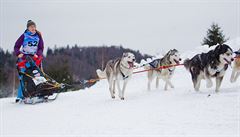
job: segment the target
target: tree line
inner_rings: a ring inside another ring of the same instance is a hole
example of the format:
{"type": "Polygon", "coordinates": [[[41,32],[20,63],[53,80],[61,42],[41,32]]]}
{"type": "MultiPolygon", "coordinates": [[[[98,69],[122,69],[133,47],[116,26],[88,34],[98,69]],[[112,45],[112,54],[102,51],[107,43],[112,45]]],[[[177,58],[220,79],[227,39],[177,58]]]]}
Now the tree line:
{"type": "MultiPolygon", "coordinates": [[[[103,70],[108,60],[113,59],[117,57],[121,57],[124,52],[132,52],[136,57],[137,62],[151,56],[144,54],[142,54],[138,51],[133,50],[121,47],[121,45],[117,46],[101,46],[83,47],[76,45],[70,47],[68,44],[66,47],[62,47],[58,48],[56,46],[53,48],[48,48],[42,64],[44,72],[59,82],[63,82],[68,84],[73,85],[74,88],[70,90],[78,90],[84,88],[81,83],[82,80],[96,78],[97,76],[95,70],[99,68],[103,70]]],[[[16,90],[18,86],[18,73],[16,69],[16,58],[14,54],[4,50],[0,48],[0,98],[10,96],[16,94],[16,90]]],[[[86,86],[91,86],[90,84],[86,86]]]]}

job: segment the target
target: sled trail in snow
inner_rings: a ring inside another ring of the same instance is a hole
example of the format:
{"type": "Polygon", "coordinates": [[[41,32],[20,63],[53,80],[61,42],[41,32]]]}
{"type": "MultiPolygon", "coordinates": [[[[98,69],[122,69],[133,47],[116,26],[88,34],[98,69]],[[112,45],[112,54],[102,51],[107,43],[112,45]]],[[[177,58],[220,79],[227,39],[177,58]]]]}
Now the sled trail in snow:
{"type": "MultiPolygon", "coordinates": [[[[61,93],[55,101],[50,103],[45,103],[33,105],[12,104],[13,98],[0,99],[1,111],[1,122],[0,135],[4,137],[7,136],[65,136],[70,135],[75,136],[79,135],[86,136],[95,136],[100,135],[105,136],[124,135],[133,136],[155,136],[182,137],[180,136],[199,137],[207,136],[214,137],[240,137],[240,79],[235,83],[230,83],[231,68],[229,67],[225,76],[219,93],[214,93],[214,86],[208,90],[206,87],[206,82],[202,81],[200,92],[195,92],[192,85],[190,73],[182,66],[177,67],[172,79],[172,82],[175,88],[164,92],[164,82],[160,80],[159,89],[154,89],[155,85],[155,81],[152,82],[152,91],[147,91],[147,74],[143,73],[135,74],[129,82],[126,89],[124,101],[120,100],[117,96],[115,100],[112,100],[109,93],[107,80],[102,80],[90,88],[75,92],[61,93]]],[[[192,52],[190,56],[187,52],[183,58],[194,55],[192,52]]]]}
{"type": "Polygon", "coordinates": [[[61,93],[55,102],[32,105],[12,104],[10,103],[13,98],[1,99],[2,123],[2,135],[62,135],[127,135],[166,135],[177,136],[181,135],[198,136],[224,136],[233,137],[239,134],[240,89],[239,81],[233,84],[229,83],[230,71],[226,75],[219,93],[215,93],[213,88],[209,89],[205,88],[205,82],[202,83],[201,91],[197,94],[193,89],[189,73],[183,68],[177,68],[172,80],[175,88],[168,91],[163,91],[163,82],[160,80],[160,86],[158,90],[147,91],[147,81],[146,74],[137,74],[129,81],[126,91],[126,100],[122,101],[117,98],[113,101],[110,97],[107,81],[103,80],[99,82],[94,86],[88,89],[77,92],[61,93]]]}

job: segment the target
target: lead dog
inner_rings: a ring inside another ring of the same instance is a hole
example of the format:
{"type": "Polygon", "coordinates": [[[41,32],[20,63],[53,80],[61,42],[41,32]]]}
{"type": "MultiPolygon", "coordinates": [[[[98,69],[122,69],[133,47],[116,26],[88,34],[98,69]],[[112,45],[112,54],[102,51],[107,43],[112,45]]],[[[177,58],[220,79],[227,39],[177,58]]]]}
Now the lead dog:
{"type": "Polygon", "coordinates": [[[233,83],[234,81],[235,83],[240,74],[240,48],[236,53],[235,51],[236,55],[236,59],[235,59],[233,68],[230,81],[233,83]]]}
{"type": "Polygon", "coordinates": [[[170,67],[166,69],[158,69],[159,67],[164,66],[174,65],[179,64],[179,63],[181,60],[180,55],[178,51],[179,50],[173,49],[169,51],[163,58],[155,60],[150,63],[149,62],[149,66],[146,66],[145,69],[151,69],[149,70],[147,75],[148,77],[148,90],[152,89],[151,88],[151,84],[152,80],[156,77],[156,88],[160,87],[159,86],[159,79],[163,79],[165,82],[165,86],[164,90],[167,90],[168,86],[172,87],[170,88],[174,88],[174,87],[170,80],[174,72],[175,68],[176,67],[170,67]]]}
{"type": "Polygon", "coordinates": [[[208,51],[210,52],[198,54],[193,57],[193,58],[184,60],[184,64],[185,68],[190,71],[192,77],[192,81],[194,86],[195,91],[199,91],[200,86],[201,82],[202,79],[206,79],[207,85],[206,84],[207,88],[213,87],[212,86],[213,84],[211,78],[215,77],[216,79],[216,86],[215,91],[218,92],[221,85],[222,80],[227,69],[229,64],[234,60],[232,56],[233,51],[232,50],[228,45],[222,44],[224,45],[219,45],[213,50],[208,51]]]}
{"type": "Polygon", "coordinates": [[[115,84],[117,84],[117,86],[119,94],[119,98],[122,100],[124,100],[124,94],[127,83],[133,72],[134,63],[135,61],[135,57],[133,53],[127,52],[128,53],[123,53],[122,57],[117,59],[108,61],[104,71],[99,70],[101,69],[96,70],[97,74],[99,77],[100,78],[107,78],[109,84],[109,88],[111,96],[114,100],[115,96],[115,84]],[[120,85],[120,81],[123,80],[123,87],[121,90],[120,85]]]}

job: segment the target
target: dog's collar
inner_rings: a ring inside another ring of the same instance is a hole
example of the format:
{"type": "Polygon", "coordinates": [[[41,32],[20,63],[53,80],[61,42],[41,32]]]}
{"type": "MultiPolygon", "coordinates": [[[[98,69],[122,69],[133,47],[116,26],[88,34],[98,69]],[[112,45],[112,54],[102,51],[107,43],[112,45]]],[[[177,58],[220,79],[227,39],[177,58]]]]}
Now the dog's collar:
{"type": "Polygon", "coordinates": [[[121,69],[121,67],[125,68],[126,69],[131,69],[131,67],[127,67],[123,64],[120,62],[120,67],[121,65],[120,70],[120,72],[123,77],[123,80],[127,79],[129,76],[124,74],[121,69]]]}
{"type": "Polygon", "coordinates": [[[123,80],[127,79],[129,76],[128,75],[126,76],[121,70],[120,68],[120,72],[123,77],[123,80]]]}
{"type": "Polygon", "coordinates": [[[219,73],[227,68],[228,64],[226,64],[226,66],[225,64],[223,68],[219,70],[218,68],[216,72],[217,73],[219,73]]]}

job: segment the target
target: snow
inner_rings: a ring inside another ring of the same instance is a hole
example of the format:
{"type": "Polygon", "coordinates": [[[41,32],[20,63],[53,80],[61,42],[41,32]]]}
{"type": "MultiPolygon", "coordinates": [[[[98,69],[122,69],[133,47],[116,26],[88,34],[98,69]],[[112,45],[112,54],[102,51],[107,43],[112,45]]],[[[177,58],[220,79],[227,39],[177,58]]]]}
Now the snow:
{"type": "MultiPolygon", "coordinates": [[[[33,105],[13,104],[14,98],[0,99],[1,109],[1,137],[14,136],[76,136],[150,136],[173,137],[202,137],[206,136],[213,137],[240,137],[240,79],[235,83],[230,83],[231,68],[229,68],[225,76],[219,93],[214,93],[214,87],[207,89],[204,80],[198,93],[194,91],[189,73],[180,65],[176,70],[172,80],[175,88],[167,91],[163,91],[164,84],[161,80],[159,89],[155,89],[155,80],[152,84],[152,91],[147,91],[147,80],[146,73],[135,74],[129,82],[125,94],[125,100],[121,101],[118,97],[114,100],[110,99],[110,94],[108,90],[108,85],[106,80],[102,80],[92,87],[87,89],[74,92],[63,93],[59,95],[58,99],[53,102],[33,105]]],[[[192,55],[196,52],[195,51],[183,53],[185,56],[192,55]]]]}
{"type": "Polygon", "coordinates": [[[236,37],[238,38],[232,39],[226,42],[226,44],[232,45],[230,46],[234,49],[233,50],[237,51],[235,50],[239,50],[240,46],[240,37],[236,37]]]}

